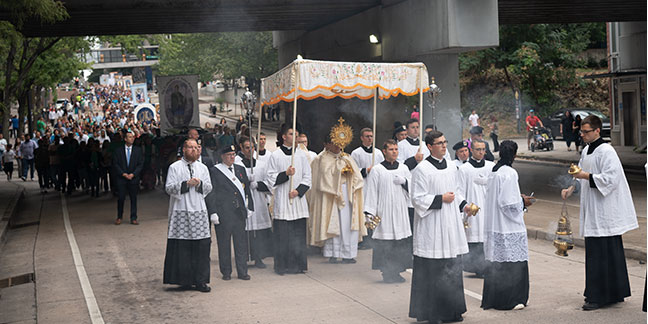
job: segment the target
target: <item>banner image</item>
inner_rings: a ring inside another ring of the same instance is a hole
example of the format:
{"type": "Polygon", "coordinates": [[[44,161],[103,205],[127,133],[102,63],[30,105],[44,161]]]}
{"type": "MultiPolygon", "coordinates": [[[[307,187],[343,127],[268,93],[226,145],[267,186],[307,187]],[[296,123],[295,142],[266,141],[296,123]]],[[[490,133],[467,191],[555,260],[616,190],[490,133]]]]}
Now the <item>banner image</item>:
{"type": "Polygon", "coordinates": [[[134,115],[137,122],[142,122],[151,123],[152,121],[157,119],[156,108],[152,105],[148,103],[145,103],[137,105],[134,111],[134,115]]]}
{"type": "Polygon", "coordinates": [[[161,130],[165,134],[176,132],[184,128],[200,126],[198,103],[198,90],[197,86],[198,80],[198,75],[182,75],[178,76],[158,76],[157,81],[159,93],[161,130]]]}
{"type": "Polygon", "coordinates": [[[132,96],[132,103],[136,106],[143,103],[149,103],[149,100],[147,92],[147,85],[144,83],[137,83],[131,85],[130,88],[132,96]]]}

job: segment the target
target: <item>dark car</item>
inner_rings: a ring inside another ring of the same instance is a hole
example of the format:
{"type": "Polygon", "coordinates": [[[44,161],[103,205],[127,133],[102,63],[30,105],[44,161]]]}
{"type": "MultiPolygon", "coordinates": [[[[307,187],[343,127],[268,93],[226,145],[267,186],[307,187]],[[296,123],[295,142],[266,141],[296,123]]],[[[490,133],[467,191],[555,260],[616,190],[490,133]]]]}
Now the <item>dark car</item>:
{"type": "MultiPolygon", "coordinates": [[[[569,109],[573,116],[579,115],[583,119],[591,114],[598,116],[602,121],[603,127],[602,125],[601,136],[604,137],[610,137],[610,119],[598,110],[583,108],[576,108],[574,109],[569,109]]],[[[562,134],[560,132],[560,127],[561,121],[564,116],[566,109],[560,109],[542,120],[545,127],[550,129],[554,139],[558,137],[563,138],[562,134]]]]}

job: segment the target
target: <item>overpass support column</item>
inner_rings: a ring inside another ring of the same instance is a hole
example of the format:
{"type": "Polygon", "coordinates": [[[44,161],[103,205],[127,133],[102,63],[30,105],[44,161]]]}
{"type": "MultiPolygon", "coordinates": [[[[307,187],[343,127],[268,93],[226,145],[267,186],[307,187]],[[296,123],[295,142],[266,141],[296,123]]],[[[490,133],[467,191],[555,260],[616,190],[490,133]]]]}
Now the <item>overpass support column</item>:
{"type": "MultiPolygon", "coordinates": [[[[382,57],[384,61],[422,61],[426,66],[430,76],[435,77],[435,81],[442,91],[436,102],[436,127],[445,134],[449,143],[453,144],[461,139],[461,112],[458,61],[459,53],[478,50],[499,45],[497,0],[409,0],[390,6],[383,7],[381,13],[382,57]]],[[[433,119],[430,100],[426,100],[424,107],[424,118],[421,127],[432,123],[433,119]]]]}

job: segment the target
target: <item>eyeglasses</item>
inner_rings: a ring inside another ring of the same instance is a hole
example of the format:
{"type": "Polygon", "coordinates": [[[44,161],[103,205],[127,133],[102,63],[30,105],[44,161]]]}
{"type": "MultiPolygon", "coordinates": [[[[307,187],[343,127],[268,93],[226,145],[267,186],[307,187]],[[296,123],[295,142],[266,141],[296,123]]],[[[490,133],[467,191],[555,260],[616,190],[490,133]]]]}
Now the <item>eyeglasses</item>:
{"type": "Polygon", "coordinates": [[[432,145],[447,145],[448,143],[448,141],[446,140],[444,141],[431,144],[432,145]]]}
{"type": "Polygon", "coordinates": [[[590,130],[580,130],[580,133],[583,134],[587,134],[596,130],[594,129],[590,130]]]}

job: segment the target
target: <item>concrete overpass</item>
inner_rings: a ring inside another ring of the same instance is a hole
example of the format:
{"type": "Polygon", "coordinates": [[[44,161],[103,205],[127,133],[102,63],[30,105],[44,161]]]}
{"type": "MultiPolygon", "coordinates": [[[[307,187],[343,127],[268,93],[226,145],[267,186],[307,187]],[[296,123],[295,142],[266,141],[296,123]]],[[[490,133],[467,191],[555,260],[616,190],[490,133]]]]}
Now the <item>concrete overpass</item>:
{"type": "MultiPolygon", "coordinates": [[[[27,22],[23,30],[24,34],[30,36],[64,36],[175,33],[242,31],[312,30],[349,17],[375,7],[387,8],[408,1],[404,0],[216,0],[199,1],[185,0],[178,1],[156,0],[65,0],[64,3],[70,15],[68,20],[52,25],[42,25],[37,22],[27,22]]],[[[646,0],[499,0],[496,5],[499,24],[566,23],[624,21],[646,21],[646,0]]],[[[10,13],[0,11],[0,20],[10,20],[10,13]]]]}
{"type": "MultiPolygon", "coordinates": [[[[425,63],[429,71],[443,91],[439,97],[436,124],[452,144],[461,138],[460,99],[458,60],[459,53],[499,46],[499,24],[514,24],[598,22],[641,22],[640,26],[629,29],[626,41],[642,51],[645,71],[646,25],[646,0],[344,0],[209,0],[205,1],[129,0],[68,0],[64,3],[71,17],[67,20],[50,26],[43,26],[37,23],[26,23],[23,32],[29,36],[52,36],[252,31],[274,31],[274,45],[279,51],[279,67],[285,66],[299,54],[306,58],[351,61],[417,61],[425,63]],[[377,35],[378,43],[369,43],[369,35],[377,35]]],[[[369,126],[369,104],[361,100],[315,100],[300,103],[299,121],[309,130],[314,148],[320,148],[323,136],[340,114],[357,128],[369,126]]],[[[405,99],[396,97],[380,103],[377,138],[378,142],[390,137],[393,120],[404,120],[402,111],[406,104],[405,99]]],[[[423,125],[431,123],[431,113],[426,113],[423,125]]],[[[10,19],[7,13],[0,13],[0,19],[10,19]]]]}

